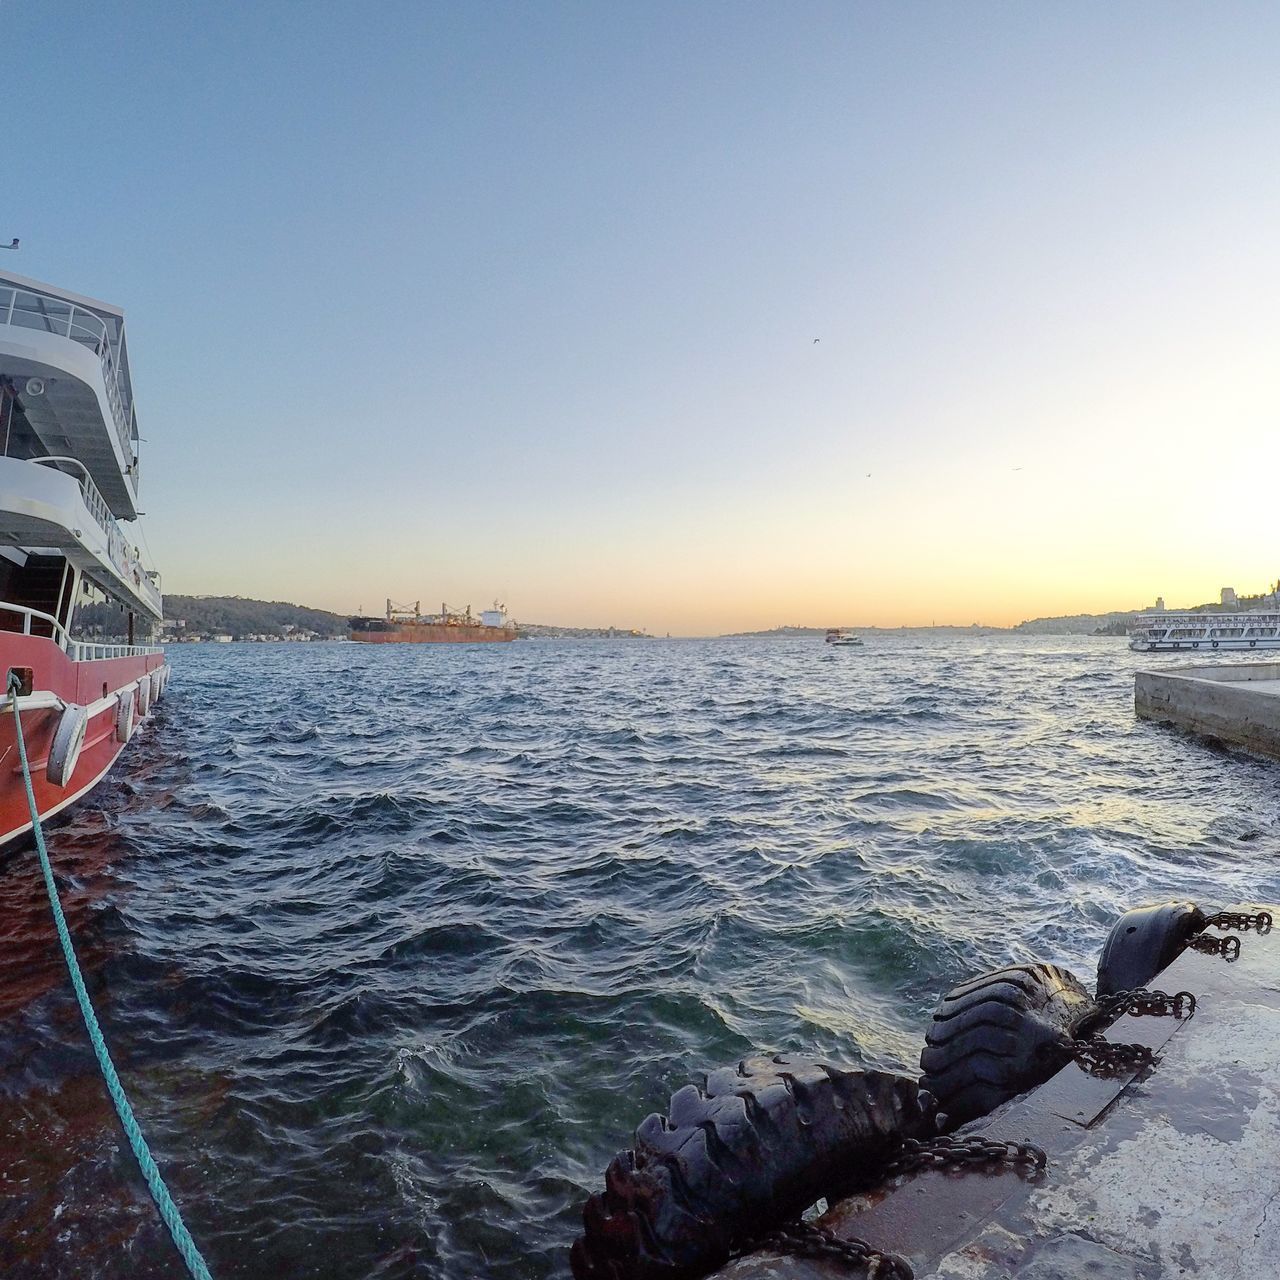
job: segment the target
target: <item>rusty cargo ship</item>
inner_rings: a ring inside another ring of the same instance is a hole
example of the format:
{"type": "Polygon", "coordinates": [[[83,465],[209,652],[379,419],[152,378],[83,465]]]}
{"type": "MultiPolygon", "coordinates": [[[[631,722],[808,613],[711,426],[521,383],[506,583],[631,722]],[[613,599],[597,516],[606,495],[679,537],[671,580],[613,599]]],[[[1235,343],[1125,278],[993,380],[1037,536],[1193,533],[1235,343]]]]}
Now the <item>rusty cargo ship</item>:
{"type": "Polygon", "coordinates": [[[465,610],[451,610],[445,603],[438,614],[422,614],[419,601],[411,607],[396,605],[388,598],[385,617],[354,616],[350,620],[349,640],[367,643],[476,643],[509,642],[516,638],[516,628],[508,621],[504,607],[496,603],[492,609],[482,611],[476,618],[468,605],[465,610]]]}

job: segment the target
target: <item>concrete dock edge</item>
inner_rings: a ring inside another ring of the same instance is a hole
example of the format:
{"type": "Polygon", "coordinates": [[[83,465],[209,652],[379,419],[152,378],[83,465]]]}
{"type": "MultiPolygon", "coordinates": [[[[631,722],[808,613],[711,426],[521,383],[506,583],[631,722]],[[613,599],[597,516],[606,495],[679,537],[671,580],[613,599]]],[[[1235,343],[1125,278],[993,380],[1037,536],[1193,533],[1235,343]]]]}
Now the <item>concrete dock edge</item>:
{"type": "Polygon", "coordinates": [[[1280,663],[1248,663],[1182,667],[1164,671],[1144,671],[1135,674],[1135,712],[1140,718],[1170,724],[1196,734],[1220,740],[1280,759],[1280,663]]]}

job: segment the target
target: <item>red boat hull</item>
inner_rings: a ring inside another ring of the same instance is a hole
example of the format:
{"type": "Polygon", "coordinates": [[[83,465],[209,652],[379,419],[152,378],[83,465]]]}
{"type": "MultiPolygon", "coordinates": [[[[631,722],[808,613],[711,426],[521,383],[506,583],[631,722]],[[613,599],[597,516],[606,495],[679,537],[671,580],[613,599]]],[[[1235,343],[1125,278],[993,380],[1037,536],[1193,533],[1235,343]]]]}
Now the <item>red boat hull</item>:
{"type": "MultiPolygon", "coordinates": [[[[73,661],[52,639],[0,632],[0,677],[6,682],[10,669],[31,670],[31,694],[18,698],[21,720],[37,807],[42,819],[57,813],[89,793],[106,775],[127,744],[128,734],[117,721],[121,700],[133,695],[132,733],[145,716],[140,703],[145,699],[151,707],[167,681],[168,669],[163,652],[73,661]],[[64,785],[59,785],[47,775],[55,735],[68,706],[88,708],[88,719],[82,744],[64,785]]],[[[0,846],[23,835],[32,828],[9,699],[6,693],[0,717],[0,846]]]]}
{"type": "Polygon", "coordinates": [[[404,622],[388,630],[364,630],[352,629],[349,633],[349,640],[366,643],[475,643],[510,642],[515,640],[517,632],[512,628],[481,625],[404,622]]]}

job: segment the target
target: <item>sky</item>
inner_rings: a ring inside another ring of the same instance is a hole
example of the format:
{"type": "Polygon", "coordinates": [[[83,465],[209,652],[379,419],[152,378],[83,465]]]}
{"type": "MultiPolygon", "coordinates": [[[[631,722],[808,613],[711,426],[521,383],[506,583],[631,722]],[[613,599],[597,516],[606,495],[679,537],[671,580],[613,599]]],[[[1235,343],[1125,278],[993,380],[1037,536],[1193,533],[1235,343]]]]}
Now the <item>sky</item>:
{"type": "Polygon", "coordinates": [[[705,634],[779,625],[1009,624],[1033,616],[1207,601],[1226,585],[1257,591],[1280,577],[1276,490],[1280,474],[1280,7],[1239,3],[461,3],[49,3],[3,0],[5,180],[0,195],[0,241],[22,237],[4,267],[125,307],[141,431],[145,538],[168,591],[290,600],[344,612],[401,600],[483,607],[498,597],[520,621],[705,634]]]}

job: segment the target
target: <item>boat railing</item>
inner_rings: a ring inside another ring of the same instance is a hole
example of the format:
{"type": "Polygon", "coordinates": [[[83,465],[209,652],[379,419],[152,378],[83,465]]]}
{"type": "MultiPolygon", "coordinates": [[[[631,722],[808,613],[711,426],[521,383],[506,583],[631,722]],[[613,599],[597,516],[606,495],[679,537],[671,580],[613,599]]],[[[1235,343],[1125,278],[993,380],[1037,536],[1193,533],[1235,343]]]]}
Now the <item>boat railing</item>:
{"type": "MultiPolygon", "coordinates": [[[[0,601],[0,615],[13,614],[22,619],[19,634],[32,635],[33,620],[50,626],[53,640],[74,661],[142,656],[163,653],[163,647],[155,645],[135,645],[79,641],[72,638],[64,627],[54,616],[31,607],[0,601]]],[[[13,632],[15,628],[0,626],[0,630],[13,632]]]]}
{"type": "Polygon", "coordinates": [[[85,466],[77,459],[65,456],[48,456],[29,459],[34,464],[57,467],[74,467],[79,474],[72,477],[78,481],[84,503],[90,515],[100,527],[107,539],[107,554],[113,565],[123,579],[133,582],[138,589],[142,590],[142,579],[152,576],[142,569],[141,562],[132,553],[124,534],[85,466]]]}
{"type": "Polygon", "coordinates": [[[98,315],[69,301],[10,286],[0,286],[0,323],[58,334],[93,350],[100,358],[115,431],[124,451],[127,466],[134,466],[133,428],[132,413],[126,407],[121,393],[118,365],[106,323],[98,315]]]}

